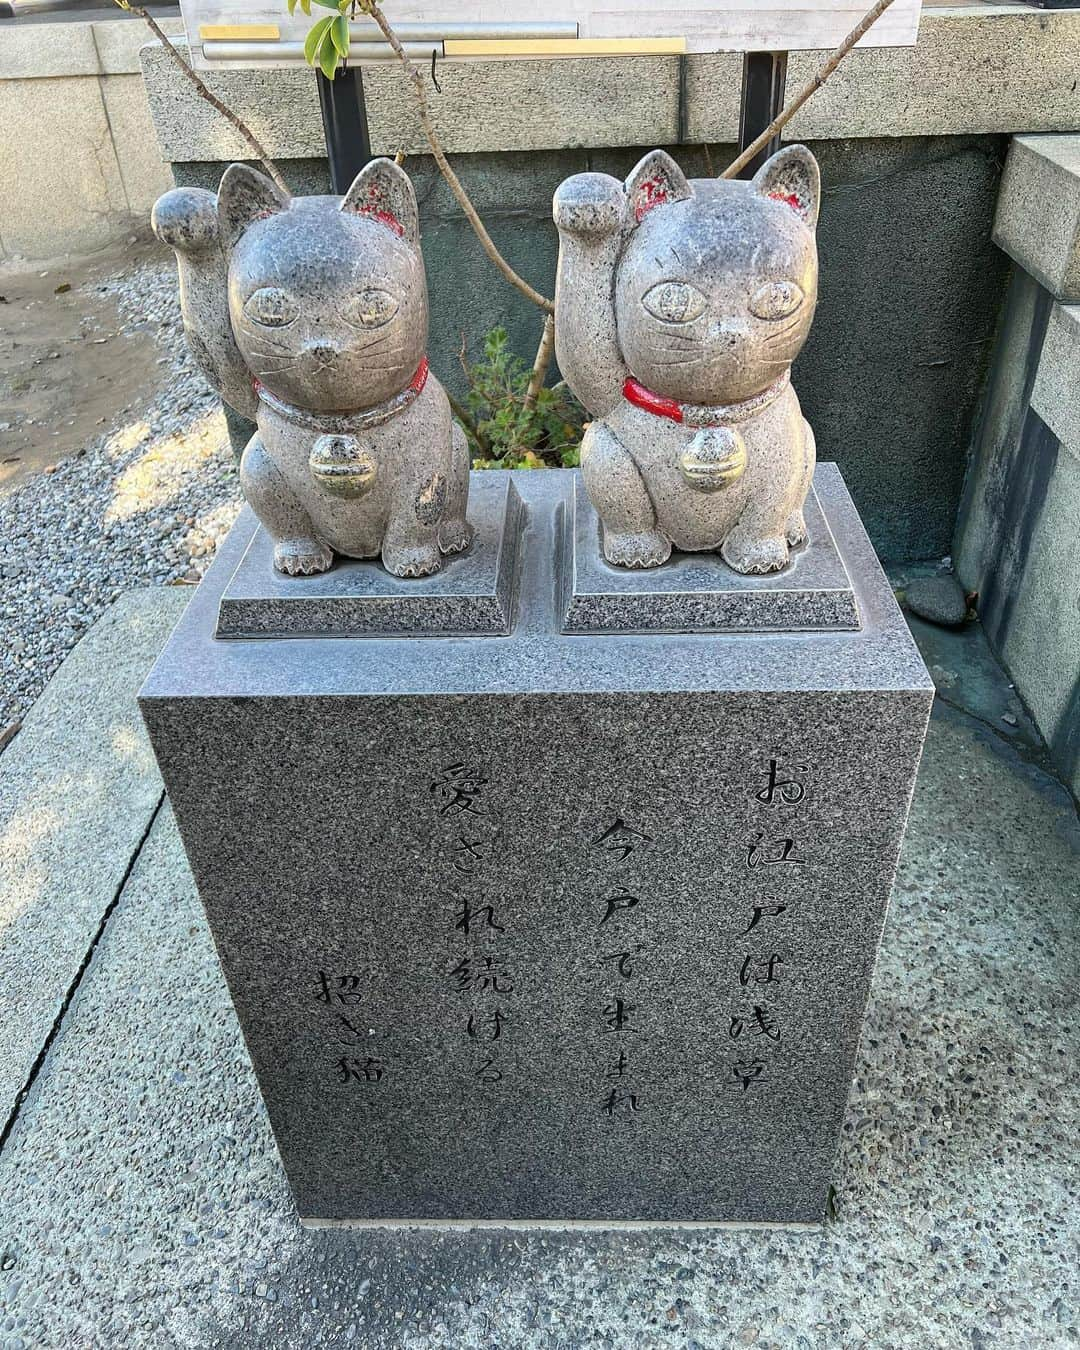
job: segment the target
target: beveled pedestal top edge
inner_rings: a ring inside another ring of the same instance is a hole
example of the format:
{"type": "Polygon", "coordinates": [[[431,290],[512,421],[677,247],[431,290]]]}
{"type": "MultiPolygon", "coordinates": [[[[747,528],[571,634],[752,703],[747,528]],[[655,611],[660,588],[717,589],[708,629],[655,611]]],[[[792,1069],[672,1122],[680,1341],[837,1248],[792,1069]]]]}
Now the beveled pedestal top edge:
{"type": "Polygon", "coordinates": [[[822,463],[815,474],[816,493],[855,591],[863,626],[859,631],[762,633],[562,634],[556,583],[557,515],[577,470],[482,471],[484,477],[512,479],[525,506],[525,518],[517,571],[517,613],[511,634],[497,642],[476,642],[466,638],[321,638],[222,640],[214,637],[219,598],[257,526],[253,513],[245,507],[139,693],[142,701],[173,698],[367,696],[641,694],[822,690],[835,692],[906,691],[930,702],[934,687],[835,464],[822,463]]]}

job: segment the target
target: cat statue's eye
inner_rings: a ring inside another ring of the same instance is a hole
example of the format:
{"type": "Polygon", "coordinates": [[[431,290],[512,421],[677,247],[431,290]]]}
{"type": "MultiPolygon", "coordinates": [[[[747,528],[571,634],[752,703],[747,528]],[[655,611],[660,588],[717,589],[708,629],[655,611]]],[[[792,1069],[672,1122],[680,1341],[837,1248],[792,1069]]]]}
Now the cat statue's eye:
{"type": "Polygon", "coordinates": [[[804,295],[799,285],[789,281],[778,281],[765,284],[756,291],[749,303],[750,312],[759,318],[767,320],[779,320],[792,314],[803,302],[804,295]]]}
{"type": "Polygon", "coordinates": [[[373,287],[362,291],[344,308],[345,317],[351,322],[366,328],[378,327],[391,320],[399,308],[399,302],[395,297],[385,290],[373,287]]]}
{"type": "Polygon", "coordinates": [[[245,305],[245,312],[250,319],[264,326],[279,327],[289,324],[297,317],[298,308],[287,292],[277,287],[264,287],[254,292],[248,299],[245,305]]]}
{"type": "Polygon", "coordinates": [[[655,317],[666,322],[678,324],[691,322],[703,313],[708,303],[706,297],[693,286],[684,282],[666,281],[655,284],[642,298],[643,307],[655,317]]]}

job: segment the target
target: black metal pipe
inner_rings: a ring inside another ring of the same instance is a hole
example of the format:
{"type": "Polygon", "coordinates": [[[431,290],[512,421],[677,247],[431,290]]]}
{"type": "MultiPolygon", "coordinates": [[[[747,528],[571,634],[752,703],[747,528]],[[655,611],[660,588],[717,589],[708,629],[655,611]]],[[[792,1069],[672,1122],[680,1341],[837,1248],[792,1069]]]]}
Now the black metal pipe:
{"type": "MultiPolygon", "coordinates": [[[[746,52],[743,61],[739,135],[739,152],[745,150],[769,125],[782,110],[784,102],[788,53],[783,51],[771,52],[746,52]]],[[[776,135],[741,171],[740,178],[750,179],[761,166],[780,146],[780,136],[776,135]]]]}
{"type": "Polygon", "coordinates": [[[332,193],[344,195],[359,171],[372,157],[362,75],[359,66],[336,70],[334,80],[328,80],[320,70],[316,72],[322,118],[329,165],[332,193]]]}

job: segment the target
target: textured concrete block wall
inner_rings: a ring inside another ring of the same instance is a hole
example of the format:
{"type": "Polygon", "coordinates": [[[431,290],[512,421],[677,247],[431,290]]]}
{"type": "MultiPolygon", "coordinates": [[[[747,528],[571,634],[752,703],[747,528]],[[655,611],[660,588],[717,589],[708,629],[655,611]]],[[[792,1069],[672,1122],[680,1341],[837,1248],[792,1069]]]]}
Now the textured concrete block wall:
{"type": "MultiPolygon", "coordinates": [[[[806,349],[795,367],[796,386],[817,435],[819,458],[838,461],[879,553],[888,561],[940,556],[949,550],[977,400],[1006,283],[1007,261],[989,239],[1005,142],[995,135],[811,141],[821,163],[825,190],[820,224],[821,290],[818,314],[806,349]]],[[[474,355],[490,327],[505,325],[515,350],[531,361],[540,332],[540,314],[494,271],[436,168],[427,156],[407,160],[421,206],[424,249],[432,302],[430,357],[437,374],[459,393],[464,385],[458,355],[464,337],[474,355]]],[[[456,167],[499,248],[524,277],[551,296],[558,240],[551,219],[551,195],[564,176],[588,168],[624,176],[648,146],[610,150],[567,150],[457,156],[456,167]]],[[[296,192],[328,190],[325,163],[312,159],[285,162],[284,174],[296,192]]],[[[174,164],[178,182],[217,187],[220,163],[174,164]]],[[[689,174],[705,175],[708,167],[701,147],[668,147],[689,174]]],[[[712,147],[711,162],[717,170],[734,154],[732,147],[712,147]]]]}
{"type": "MultiPolygon", "coordinates": [[[[138,18],[100,22],[4,25],[0,34],[0,176],[0,260],[16,257],[41,260],[71,251],[85,252],[103,247],[145,221],[156,196],[169,187],[169,167],[161,161],[139,63],[139,52],[147,32],[138,18]]],[[[162,19],[166,30],[176,32],[178,19],[162,19]]]]}
{"type": "Polygon", "coordinates": [[[1076,411],[1080,377],[1080,190],[1080,136],[1017,137],[1010,150],[995,222],[995,240],[1016,262],[977,431],[956,534],[956,570],[966,587],[979,592],[979,611],[990,639],[1030,709],[1065,780],[1080,797],[1080,548],[1076,536],[1080,511],[1080,414],[1076,411]]]}

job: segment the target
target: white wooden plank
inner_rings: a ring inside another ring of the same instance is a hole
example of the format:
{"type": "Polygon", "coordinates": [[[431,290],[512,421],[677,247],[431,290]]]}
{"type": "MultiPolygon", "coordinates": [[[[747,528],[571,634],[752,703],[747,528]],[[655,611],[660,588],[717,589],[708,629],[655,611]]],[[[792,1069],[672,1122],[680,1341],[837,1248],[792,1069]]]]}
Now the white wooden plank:
{"type": "MultiPolygon", "coordinates": [[[[840,43],[868,10],[870,0],[696,0],[691,9],[670,0],[555,0],[540,13],[534,0],[400,0],[394,6],[392,19],[395,24],[423,24],[436,30],[466,23],[497,24],[502,31],[508,23],[576,22],[581,39],[686,38],[688,51],[699,53],[756,50],[808,50],[833,48],[840,43]]],[[[195,63],[206,68],[198,32],[203,25],[277,24],[282,44],[302,43],[312,21],[298,9],[291,18],[282,0],[180,0],[195,63]]],[[[895,0],[860,42],[861,47],[906,46],[916,43],[921,6],[920,0],[895,0]]],[[[286,44],[281,63],[262,57],[251,62],[264,69],[269,65],[289,63],[286,53],[295,49],[286,44]]],[[[243,65],[242,46],[230,66],[243,65]]]]}

